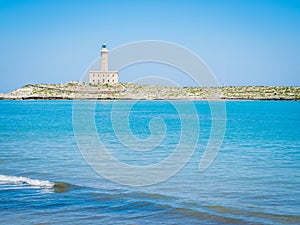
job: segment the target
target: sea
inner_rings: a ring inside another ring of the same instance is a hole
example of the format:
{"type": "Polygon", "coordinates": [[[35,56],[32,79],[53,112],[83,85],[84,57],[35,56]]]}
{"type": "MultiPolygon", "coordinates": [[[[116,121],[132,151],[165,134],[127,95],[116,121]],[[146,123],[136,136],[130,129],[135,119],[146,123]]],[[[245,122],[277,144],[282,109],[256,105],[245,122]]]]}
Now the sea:
{"type": "Polygon", "coordinates": [[[37,100],[17,101],[1,100],[0,105],[0,224],[300,224],[300,101],[224,101],[225,118],[214,118],[210,101],[146,101],[103,101],[37,100]],[[214,148],[215,154],[207,168],[199,171],[199,164],[203,158],[213,132],[220,132],[212,129],[214,121],[219,121],[226,125],[218,148],[214,148]],[[170,156],[175,154],[180,143],[183,150],[192,154],[182,160],[172,161],[175,170],[171,174],[162,167],[159,175],[151,176],[152,166],[159,165],[170,156]],[[97,153],[94,144],[80,146],[80,136],[85,134],[89,121],[94,121],[94,131],[105,152],[97,153]],[[74,117],[74,105],[84,113],[86,105],[92,105],[92,118],[79,120],[74,117]],[[105,161],[105,157],[113,156],[124,170],[112,169],[109,174],[99,167],[105,165],[109,168],[111,160],[105,161]],[[195,110],[190,112],[189,121],[176,109],[175,104],[187,109],[192,105],[195,110]],[[127,173],[126,168],[135,169],[135,175],[122,180],[117,179],[127,173]],[[116,120],[128,128],[122,130],[113,120],[116,120]],[[98,156],[103,160],[94,165],[92,161],[98,161],[98,156]],[[94,158],[86,155],[89,151],[93,152],[94,158]],[[149,148],[149,142],[154,145],[153,149],[149,148]],[[188,137],[197,139],[191,142],[188,137]],[[183,124],[190,121],[191,126],[183,124]]]}

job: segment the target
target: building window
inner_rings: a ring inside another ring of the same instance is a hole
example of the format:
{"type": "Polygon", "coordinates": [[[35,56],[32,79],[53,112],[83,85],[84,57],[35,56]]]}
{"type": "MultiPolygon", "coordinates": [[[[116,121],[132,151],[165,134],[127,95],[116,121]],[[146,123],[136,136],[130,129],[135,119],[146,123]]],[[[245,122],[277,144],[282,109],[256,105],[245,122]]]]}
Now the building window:
{"type": "Polygon", "coordinates": [[[92,81],[95,82],[95,80],[92,81]]]}
{"type": "Polygon", "coordinates": [[[114,80],[111,81],[114,83],[114,80]]]}
{"type": "Polygon", "coordinates": [[[111,80],[108,80],[108,84],[110,81],[111,80]]]}

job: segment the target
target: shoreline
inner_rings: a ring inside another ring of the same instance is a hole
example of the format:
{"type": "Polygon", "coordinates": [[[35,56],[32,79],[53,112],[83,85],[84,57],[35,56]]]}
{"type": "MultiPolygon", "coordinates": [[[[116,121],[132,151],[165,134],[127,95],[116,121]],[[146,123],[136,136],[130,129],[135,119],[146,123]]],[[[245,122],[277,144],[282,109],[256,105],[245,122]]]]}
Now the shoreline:
{"type": "Polygon", "coordinates": [[[0,100],[156,100],[173,100],[214,101],[254,101],[258,100],[265,101],[300,101],[300,87],[296,86],[239,86],[217,87],[178,87],[142,85],[129,83],[121,83],[114,85],[93,85],[83,82],[69,82],[65,84],[43,84],[27,85],[6,94],[0,94],[0,100]]]}
{"type": "Polygon", "coordinates": [[[0,98],[0,101],[61,101],[101,101],[151,101],[300,101],[300,99],[282,99],[284,98],[278,99],[258,99],[240,98],[232,99],[228,98],[220,99],[196,99],[186,98],[178,99],[180,98],[173,99],[169,98],[161,99],[148,99],[142,98],[144,99],[132,98],[126,98],[120,99],[114,98],[58,98],[52,98],[54,97],[46,98],[48,97],[42,98],[34,98],[28,97],[30,98],[0,98]]]}

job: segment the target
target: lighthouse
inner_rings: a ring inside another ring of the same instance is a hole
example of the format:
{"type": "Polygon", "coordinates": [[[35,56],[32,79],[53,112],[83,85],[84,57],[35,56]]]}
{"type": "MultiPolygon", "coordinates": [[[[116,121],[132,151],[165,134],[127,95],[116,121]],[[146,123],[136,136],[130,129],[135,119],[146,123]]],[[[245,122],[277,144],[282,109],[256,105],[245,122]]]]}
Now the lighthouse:
{"type": "Polygon", "coordinates": [[[89,73],[89,83],[95,85],[102,85],[106,84],[110,85],[117,84],[118,82],[118,71],[109,71],[108,60],[108,54],[109,52],[107,48],[107,44],[104,42],[102,43],[101,54],[101,64],[100,71],[96,70],[90,70],[89,73]]]}
{"type": "Polygon", "coordinates": [[[101,71],[108,71],[108,51],[106,47],[106,43],[104,42],[102,43],[101,56],[101,71]]]}

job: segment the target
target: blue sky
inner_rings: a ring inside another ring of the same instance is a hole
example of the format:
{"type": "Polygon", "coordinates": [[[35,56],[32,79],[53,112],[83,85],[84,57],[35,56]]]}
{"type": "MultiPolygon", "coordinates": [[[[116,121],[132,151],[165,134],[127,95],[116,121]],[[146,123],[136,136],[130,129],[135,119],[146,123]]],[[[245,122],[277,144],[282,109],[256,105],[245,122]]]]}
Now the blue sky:
{"type": "MultiPolygon", "coordinates": [[[[83,73],[93,60],[99,56],[100,46],[102,40],[108,42],[108,48],[114,48],[125,43],[144,40],[159,40],[173,42],[190,49],[204,60],[214,72],[220,84],[233,85],[300,85],[300,1],[285,0],[281,1],[254,0],[228,1],[217,0],[203,1],[161,1],[157,0],[149,1],[98,1],[44,0],[22,1],[10,0],[0,1],[0,92],[6,92],[30,83],[58,83],[73,80],[80,80],[83,73]]],[[[121,81],[130,81],[125,71],[119,75],[121,81]]],[[[179,77],[176,81],[184,85],[189,85],[189,80],[179,77]]],[[[133,73],[134,68],[130,68],[127,72],[133,73]]]]}

